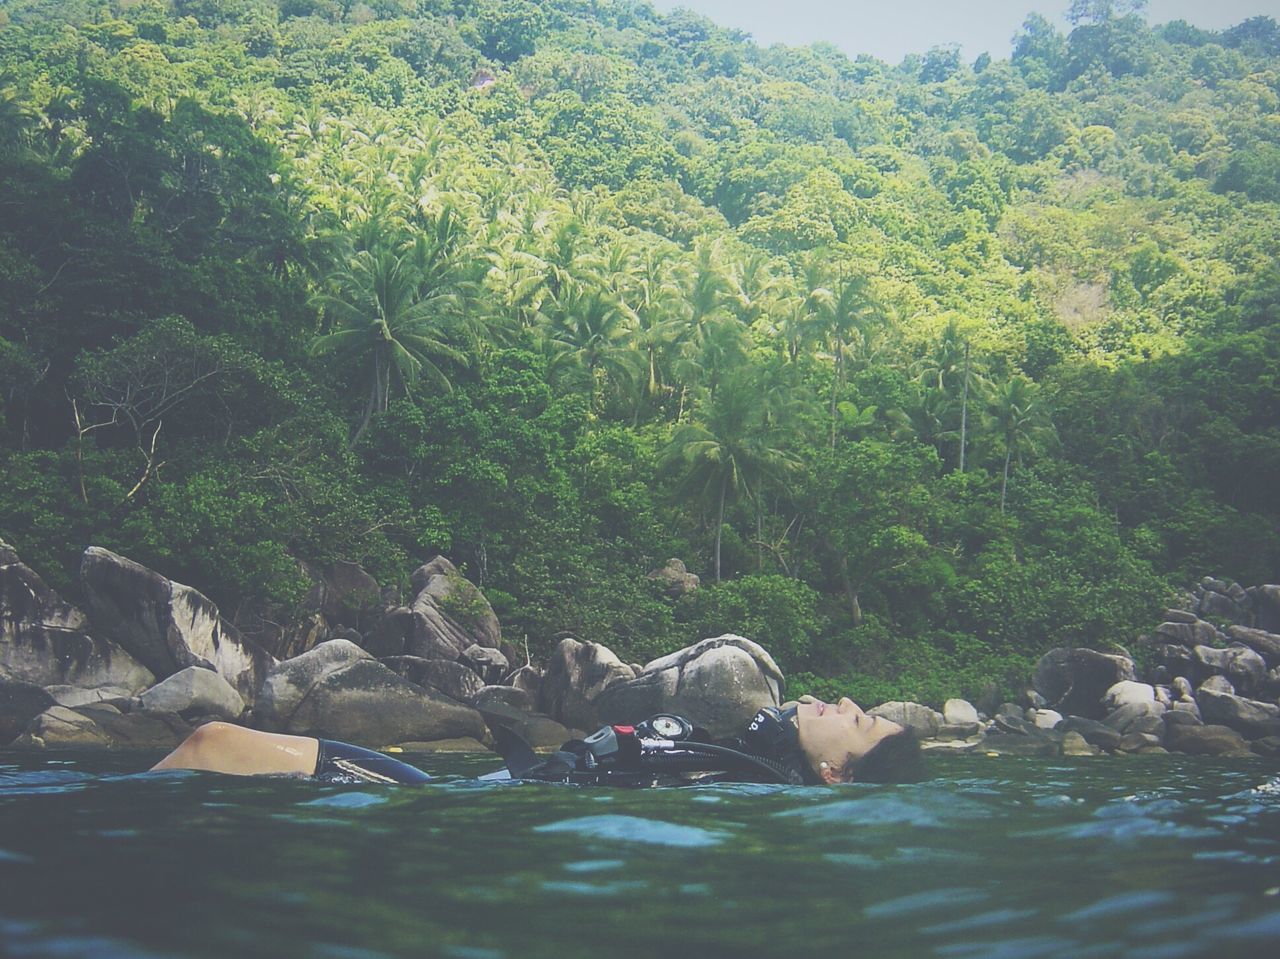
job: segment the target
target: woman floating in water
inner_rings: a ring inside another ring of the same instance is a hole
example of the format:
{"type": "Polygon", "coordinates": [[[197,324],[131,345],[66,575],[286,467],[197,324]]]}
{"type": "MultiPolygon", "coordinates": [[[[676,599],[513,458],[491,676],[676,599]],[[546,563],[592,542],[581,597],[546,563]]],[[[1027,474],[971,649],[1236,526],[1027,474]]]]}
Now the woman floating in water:
{"type": "MultiPolygon", "coordinates": [[[[631,786],[668,785],[712,781],[748,781],[821,784],[848,782],[904,782],[921,778],[920,749],[914,733],[897,723],[867,714],[848,697],[833,705],[807,695],[796,702],[761,709],[739,737],[723,743],[711,742],[683,717],[662,713],[636,725],[609,725],[582,740],[571,740],[549,757],[538,756],[513,733],[495,725],[495,738],[507,768],[488,777],[631,786]]],[[[416,767],[378,752],[336,741],[257,731],[225,723],[211,723],[199,728],[153,769],[194,769],[241,775],[280,774],[309,776],[328,782],[421,783],[431,778],[416,767]]]]}

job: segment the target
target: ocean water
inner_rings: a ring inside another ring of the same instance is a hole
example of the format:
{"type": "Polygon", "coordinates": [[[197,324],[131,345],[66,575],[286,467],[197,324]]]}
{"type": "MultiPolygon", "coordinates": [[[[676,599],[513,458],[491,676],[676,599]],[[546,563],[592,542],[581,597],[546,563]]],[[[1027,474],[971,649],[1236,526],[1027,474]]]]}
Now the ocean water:
{"type": "Polygon", "coordinates": [[[483,757],[413,757],[440,779],[423,787],[326,786],[306,781],[193,773],[141,774],[156,754],[0,754],[0,955],[19,957],[314,957],[324,959],[436,956],[458,959],[828,955],[989,959],[1280,956],[1280,763],[1159,756],[1048,760],[959,756],[931,757],[931,780],[915,785],[808,788],[750,785],[635,791],[476,782],[495,763],[483,757]]]}

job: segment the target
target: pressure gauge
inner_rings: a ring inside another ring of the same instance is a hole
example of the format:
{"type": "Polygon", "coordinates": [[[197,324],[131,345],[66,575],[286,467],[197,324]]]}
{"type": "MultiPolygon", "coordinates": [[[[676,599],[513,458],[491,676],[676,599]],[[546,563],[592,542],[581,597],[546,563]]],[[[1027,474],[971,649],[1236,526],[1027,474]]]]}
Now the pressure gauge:
{"type": "Polygon", "coordinates": [[[692,731],[692,724],[683,717],[671,714],[658,714],[651,717],[638,727],[637,733],[643,732],[659,738],[675,741],[679,741],[688,737],[692,731]]]}

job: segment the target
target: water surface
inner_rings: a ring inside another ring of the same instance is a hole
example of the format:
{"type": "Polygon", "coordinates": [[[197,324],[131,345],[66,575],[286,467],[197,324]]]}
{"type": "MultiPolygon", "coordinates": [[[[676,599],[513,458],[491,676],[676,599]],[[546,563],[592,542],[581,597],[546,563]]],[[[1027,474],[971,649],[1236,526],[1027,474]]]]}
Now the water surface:
{"type": "Polygon", "coordinates": [[[1001,959],[1274,955],[1280,944],[1280,763],[1260,760],[1210,760],[1170,756],[1045,760],[964,756],[931,757],[934,778],[922,785],[809,788],[752,785],[637,791],[476,782],[471,776],[494,768],[491,757],[416,757],[440,781],[421,787],[326,786],[306,781],[190,773],[138,774],[156,754],[0,754],[0,955],[43,957],[311,957],[331,959],[425,956],[488,959],[527,957],[787,956],[835,949],[843,955],[1001,959]]]}

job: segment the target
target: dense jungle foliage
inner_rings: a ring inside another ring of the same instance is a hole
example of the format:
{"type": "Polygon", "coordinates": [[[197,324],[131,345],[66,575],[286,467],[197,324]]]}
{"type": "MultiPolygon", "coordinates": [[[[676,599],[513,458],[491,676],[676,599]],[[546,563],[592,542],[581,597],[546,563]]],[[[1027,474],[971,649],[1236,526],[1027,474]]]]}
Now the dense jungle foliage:
{"type": "Polygon", "coordinates": [[[78,554],[89,543],[110,547],[208,593],[252,636],[287,618],[308,584],[300,565],[352,560],[393,584],[436,551],[450,556],[492,599],[508,638],[544,652],[562,634],[604,642],[634,660],[730,630],[763,642],[801,684],[863,697],[935,700],[1020,676],[1052,645],[1130,643],[1176,591],[1208,572],[1255,584],[1280,575],[1280,27],[1260,16],[1218,34],[1179,22],[1148,28],[1135,0],[1076,0],[1068,35],[1034,14],[1018,33],[1011,59],[962,62],[955,48],[935,48],[894,66],[825,46],[764,49],[695,15],[616,0],[6,0],[0,7],[0,535],[72,599],[78,554]],[[646,574],[674,555],[702,577],[704,588],[673,601],[646,574]]]}

